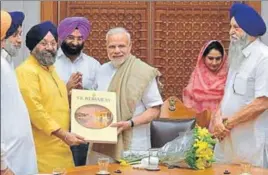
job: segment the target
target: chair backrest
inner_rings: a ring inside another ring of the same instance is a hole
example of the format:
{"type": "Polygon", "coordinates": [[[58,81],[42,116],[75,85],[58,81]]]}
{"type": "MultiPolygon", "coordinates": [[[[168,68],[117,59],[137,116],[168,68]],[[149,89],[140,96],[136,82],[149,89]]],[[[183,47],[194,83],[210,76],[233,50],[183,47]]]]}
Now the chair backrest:
{"type": "Polygon", "coordinates": [[[188,108],[175,96],[171,96],[165,101],[161,107],[160,119],[161,118],[174,118],[178,119],[178,118],[182,119],[191,118],[196,115],[195,111],[192,109],[188,108]]]}
{"type": "Polygon", "coordinates": [[[163,146],[168,142],[173,140],[183,132],[193,129],[195,126],[195,118],[187,119],[166,119],[164,118],[160,119],[152,120],[150,128],[151,134],[151,142],[152,148],[159,148],[163,146]]]}

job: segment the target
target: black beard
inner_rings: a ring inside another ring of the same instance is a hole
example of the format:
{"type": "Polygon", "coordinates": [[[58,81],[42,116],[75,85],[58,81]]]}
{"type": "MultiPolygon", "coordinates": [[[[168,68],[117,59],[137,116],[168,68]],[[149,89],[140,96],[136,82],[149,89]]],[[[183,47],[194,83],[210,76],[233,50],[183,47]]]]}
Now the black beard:
{"type": "Polygon", "coordinates": [[[82,44],[78,45],[68,44],[64,41],[63,43],[62,41],[61,48],[62,50],[65,55],[73,56],[74,55],[79,55],[81,52],[84,46],[84,41],[82,44]]]}

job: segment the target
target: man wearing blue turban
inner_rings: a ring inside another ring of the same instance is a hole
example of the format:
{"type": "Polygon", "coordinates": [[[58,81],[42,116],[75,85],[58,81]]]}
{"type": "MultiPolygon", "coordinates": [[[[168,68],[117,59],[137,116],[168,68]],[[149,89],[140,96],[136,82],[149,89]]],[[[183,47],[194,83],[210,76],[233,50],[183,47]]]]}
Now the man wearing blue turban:
{"type": "Polygon", "coordinates": [[[266,26],[261,16],[251,7],[245,4],[234,4],[230,11],[231,22],[230,35],[230,42],[228,58],[229,64],[229,71],[225,89],[225,93],[219,109],[212,119],[215,123],[214,134],[220,141],[216,144],[215,151],[215,157],[217,162],[234,163],[246,162],[260,167],[268,167],[268,94],[268,47],[260,40],[260,36],[264,35],[266,31],[266,26]]]}
{"type": "MultiPolygon", "coordinates": [[[[21,45],[21,41],[22,23],[24,19],[24,14],[21,12],[9,12],[11,19],[11,24],[7,31],[4,42],[4,46],[1,50],[1,157],[2,155],[2,149],[4,149],[8,168],[12,170],[16,174],[33,174],[37,173],[37,163],[32,130],[28,111],[20,91],[15,72],[13,65],[12,57],[16,56],[21,45]]],[[[3,174],[9,174],[7,171],[3,174]]],[[[2,169],[2,163],[1,165],[1,171],[2,169]]]]}
{"type": "Polygon", "coordinates": [[[31,121],[37,156],[38,169],[40,173],[51,173],[54,168],[70,168],[74,166],[72,158],[72,154],[69,146],[85,143],[83,138],[75,134],[69,132],[70,126],[69,106],[66,87],[63,81],[59,78],[53,65],[54,64],[57,50],[57,40],[58,38],[56,26],[49,21],[45,21],[32,27],[26,34],[26,45],[30,51],[30,55],[16,70],[19,84],[22,95],[29,111],[31,121]]]}
{"type": "Polygon", "coordinates": [[[4,49],[10,57],[16,57],[21,47],[22,24],[24,19],[24,13],[17,11],[14,12],[9,12],[10,15],[12,19],[12,21],[11,25],[6,34],[5,41],[4,49]]]}

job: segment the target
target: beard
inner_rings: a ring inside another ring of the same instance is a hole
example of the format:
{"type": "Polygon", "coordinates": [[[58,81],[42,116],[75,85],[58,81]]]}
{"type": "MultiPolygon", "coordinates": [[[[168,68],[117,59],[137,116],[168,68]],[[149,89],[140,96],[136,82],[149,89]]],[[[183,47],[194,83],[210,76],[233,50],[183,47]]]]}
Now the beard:
{"type": "Polygon", "coordinates": [[[42,50],[42,51],[36,48],[37,49],[34,49],[32,53],[40,64],[44,66],[49,66],[54,64],[56,59],[56,52],[58,51],[54,50],[42,50]]]}
{"type": "Polygon", "coordinates": [[[84,41],[82,44],[74,45],[70,43],[71,44],[69,44],[64,41],[63,41],[61,45],[61,48],[64,54],[67,55],[73,56],[74,55],[79,55],[84,47],[84,41]]]}
{"type": "Polygon", "coordinates": [[[14,46],[14,44],[13,44],[7,39],[6,38],[4,48],[6,51],[10,56],[11,57],[16,57],[18,55],[19,51],[19,48],[20,50],[21,46],[14,46]]]}
{"type": "Polygon", "coordinates": [[[244,48],[246,48],[250,41],[248,40],[249,36],[250,35],[246,34],[237,40],[231,40],[229,47],[228,56],[228,64],[230,68],[234,70],[239,68],[241,64],[245,58],[245,57],[242,52],[244,48]]]}
{"type": "Polygon", "coordinates": [[[129,56],[125,56],[125,57],[118,59],[116,59],[110,58],[111,63],[115,68],[119,68],[126,60],[128,57],[129,56]]]}

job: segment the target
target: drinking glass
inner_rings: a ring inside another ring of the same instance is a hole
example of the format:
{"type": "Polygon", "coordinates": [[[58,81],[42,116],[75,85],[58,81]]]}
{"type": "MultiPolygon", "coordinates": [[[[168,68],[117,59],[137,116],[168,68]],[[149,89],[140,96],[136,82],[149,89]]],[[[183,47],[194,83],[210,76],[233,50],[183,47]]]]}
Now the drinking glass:
{"type": "Polygon", "coordinates": [[[53,175],[65,175],[65,168],[54,168],[52,174],[53,175]]]}
{"type": "Polygon", "coordinates": [[[99,170],[99,174],[106,173],[108,172],[109,160],[109,158],[99,158],[98,161],[99,170]]]}

